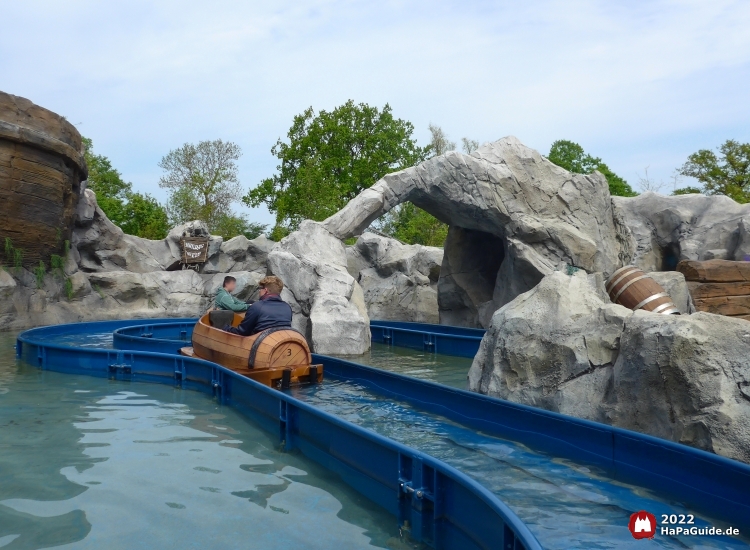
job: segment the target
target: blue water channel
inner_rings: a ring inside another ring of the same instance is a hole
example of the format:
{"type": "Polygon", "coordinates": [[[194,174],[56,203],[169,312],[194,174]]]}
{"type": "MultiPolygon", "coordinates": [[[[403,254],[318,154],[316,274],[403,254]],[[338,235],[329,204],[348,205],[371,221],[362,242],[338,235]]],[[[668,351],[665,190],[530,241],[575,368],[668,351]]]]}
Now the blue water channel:
{"type": "MultiPolygon", "coordinates": [[[[413,548],[400,539],[394,518],[340,481],[333,473],[293,453],[279,452],[278,441],[228,407],[220,407],[209,395],[160,385],[132,383],[44,371],[15,361],[14,335],[0,332],[0,549],[25,550],[53,547],[84,549],[331,548],[413,548]]],[[[111,335],[91,335],[68,344],[96,347],[111,346],[111,335]]]]}
{"type": "MultiPolygon", "coordinates": [[[[626,528],[631,512],[644,509],[656,514],[692,514],[678,503],[665,501],[645,489],[612,481],[588,467],[531,450],[514,442],[478,433],[440,416],[424,412],[407,403],[384,399],[381,395],[353,382],[328,380],[321,385],[291,389],[293,395],[323,410],[436,457],[476,479],[500,498],[527,524],[543,546],[549,549],[577,549],[643,548],[646,543],[661,548],[748,548],[748,540],[726,537],[675,537],[659,536],[648,542],[634,540],[626,528]]],[[[466,387],[466,376],[471,360],[375,344],[367,355],[348,359],[407,375],[461,388],[466,387]]],[[[103,347],[111,346],[111,335],[65,336],[57,343],[103,347]]],[[[374,527],[368,524],[368,534],[376,544],[403,544],[386,530],[376,535],[374,527]]],[[[726,526],[710,518],[696,517],[696,525],[726,526]]]]}

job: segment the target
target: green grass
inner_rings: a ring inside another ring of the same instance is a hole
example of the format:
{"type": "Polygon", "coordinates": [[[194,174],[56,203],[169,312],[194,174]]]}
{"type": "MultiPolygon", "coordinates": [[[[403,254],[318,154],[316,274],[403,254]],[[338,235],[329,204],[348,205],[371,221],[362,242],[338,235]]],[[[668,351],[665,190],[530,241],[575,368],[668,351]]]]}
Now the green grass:
{"type": "Polygon", "coordinates": [[[66,277],[64,280],[64,291],[68,301],[71,301],[73,297],[73,285],[71,279],[66,277]]]}
{"type": "Polygon", "coordinates": [[[46,266],[43,261],[40,260],[39,265],[32,270],[36,278],[37,288],[41,289],[44,285],[44,279],[47,270],[46,266]]]}

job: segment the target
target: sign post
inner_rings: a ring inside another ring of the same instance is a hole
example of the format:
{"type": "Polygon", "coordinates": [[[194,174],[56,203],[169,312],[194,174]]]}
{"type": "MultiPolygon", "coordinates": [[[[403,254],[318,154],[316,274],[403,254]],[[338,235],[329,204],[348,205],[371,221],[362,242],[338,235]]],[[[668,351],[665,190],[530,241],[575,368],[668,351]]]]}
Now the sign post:
{"type": "Polygon", "coordinates": [[[181,239],[182,257],[181,262],[186,265],[205,263],[207,259],[208,247],[209,238],[205,237],[184,237],[181,239]]]}

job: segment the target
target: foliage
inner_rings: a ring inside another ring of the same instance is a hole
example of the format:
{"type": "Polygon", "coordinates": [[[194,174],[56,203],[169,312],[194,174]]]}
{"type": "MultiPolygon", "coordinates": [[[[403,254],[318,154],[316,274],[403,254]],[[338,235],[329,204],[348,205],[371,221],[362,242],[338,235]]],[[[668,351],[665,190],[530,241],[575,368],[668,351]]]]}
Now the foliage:
{"type": "Polygon", "coordinates": [[[678,195],[697,194],[701,194],[702,190],[696,187],[689,186],[687,187],[675,189],[672,193],[672,195],[678,195]]]}
{"type": "Polygon", "coordinates": [[[599,171],[607,179],[611,195],[631,197],[638,195],[624,179],[615,174],[600,158],[586,154],[580,145],[568,140],[558,140],[552,144],[548,158],[553,163],[575,173],[588,174],[594,171],[599,171]]]}
{"type": "Polygon", "coordinates": [[[98,205],[110,220],[128,234],[151,239],[160,239],[166,236],[169,229],[166,211],[152,195],[134,192],[131,183],[124,181],[119,171],[114,168],[108,158],[94,153],[92,140],[88,138],[83,138],[84,146],[84,153],[89,170],[88,183],[89,188],[96,194],[98,205]]]}
{"type": "Polygon", "coordinates": [[[64,280],[64,287],[63,289],[65,294],[68,301],[72,300],[74,292],[73,291],[73,285],[71,279],[66,277],[64,280]]]}
{"type": "Polygon", "coordinates": [[[166,210],[155,198],[148,194],[134,193],[128,194],[128,201],[125,205],[125,211],[128,219],[120,225],[125,233],[138,236],[144,238],[155,240],[163,239],[168,233],[170,228],[166,210]]]}
{"type": "Polygon", "coordinates": [[[62,270],[64,266],[64,260],[62,256],[56,254],[52,254],[50,258],[50,269],[57,270],[62,270]]]}
{"type": "Polygon", "coordinates": [[[368,188],[388,173],[412,166],[425,159],[429,148],[420,148],[412,137],[413,125],[407,121],[395,118],[388,103],[382,110],[363,103],[356,104],[351,100],[329,112],[324,110],[317,113],[311,107],[295,117],[287,135],[288,143],[279,139],[270,152],[280,160],[276,174],[263,180],[258,186],[250,190],[243,200],[248,206],[256,207],[264,203],[276,217],[276,223],[270,238],[278,239],[297,227],[303,219],[323,220],[337,211],[364,189],[368,188]]]}
{"type": "Polygon", "coordinates": [[[23,249],[17,248],[13,246],[12,241],[10,237],[6,237],[4,243],[4,248],[6,259],[13,264],[14,269],[20,269],[22,266],[24,253],[23,249]]]}
{"type": "Polygon", "coordinates": [[[221,236],[226,240],[239,235],[243,235],[249,239],[253,239],[259,236],[265,232],[268,226],[263,224],[250,222],[245,215],[240,214],[238,215],[224,215],[218,219],[215,227],[213,233],[221,236]]]}
{"type": "Polygon", "coordinates": [[[428,127],[431,135],[431,140],[428,148],[431,156],[439,156],[456,149],[456,143],[448,139],[447,135],[441,127],[434,125],[430,123],[428,127]]]}
{"type": "Polygon", "coordinates": [[[37,288],[42,288],[44,285],[44,278],[46,274],[46,266],[43,261],[40,260],[39,265],[32,270],[35,276],[36,280],[37,288]]]}
{"type": "Polygon", "coordinates": [[[447,236],[448,226],[425,211],[408,202],[396,206],[385,216],[380,225],[380,231],[408,244],[419,244],[430,246],[442,247],[447,236]]]}
{"type": "Polygon", "coordinates": [[[470,139],[463,136],[462,141],[462,148],[465,154],[470,154],[479,148],[480,144],[481,143],[477,140],[470,139]]]}
{"type": "MultiPolygon", "coordinates": [[[[711,195],[725,195],[740,203],[750,202],[750,143],[740,143],[735,140],[728,140],[720,146],[718,156],[714,151],[703,149],[690,155],[687,161],[678,171],[680,175],[696,178],[703,186],[702,192],[711,195]]],[[[686,190],[696,188],[686,188],[675,191],[675,194],[685,194],[686,190]]]]}
{"type": "Polygon", "coordinates": [[[236,161],[241,157],[241,149],[237,144],[220,140],[202,141],[197,144],[186,144],[179,148],[171,151],[158,164],[166,173],[159,179],[159,185],[169,191],[168,212],[171,223],[178,224],[197,219],[205,221],[211,232],[215,232],[219,220],[226,215],[233,215],[230,210],[232,203],[242,198],[236,161]]]}

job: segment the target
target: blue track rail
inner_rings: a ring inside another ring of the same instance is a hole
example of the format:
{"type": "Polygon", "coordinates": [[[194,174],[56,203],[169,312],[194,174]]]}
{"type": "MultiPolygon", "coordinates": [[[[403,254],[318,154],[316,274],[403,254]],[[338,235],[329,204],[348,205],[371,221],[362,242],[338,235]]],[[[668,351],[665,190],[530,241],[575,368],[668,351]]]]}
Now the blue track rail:
{"type": "Polygon", "coordinates": [[[348,484],[398,518],[399,526],[408,530],[412,538],[439,549],[474,549],[541,550],[541,546],[525,524],[499,499],[471,478],[442,462],[427,455],[317,409],[287,394],[274,390],[211,362],[175,355],[175,346],[184,345],[181,328],[192,324],[195,320],[160,319],[156,320],[115,321],[53,326],[28,330],[18,337],[17,355],[25,361],[42,369],[122,380],[167,384],[211,394],[222,404],[231,406],[272,433],[277,433],[284,449],[298,451],[335,472],[348,484]],[[59,336],[111,332],[117,346],[145,346],[152,350],[82,348],[56,344],[49,341],[59,336]],[[164,339],[157,337],[179,334],[180,338],[164,339]],[[160,346],[165,353],[154,352],[160,346]]]}
{"type": "MultiPolygon", "coordinates": [[[[750,530],[750,466],[687,446],[642,434],[539,409],[381,370],[336,358],[314,355],[314,360],[324,364],[326,378],[353,381],[381,394],[412,404],[425,411],[437,414],[486,434],[522,443],[533,449],[601,468],[611,479],[646,488],[684,503],[692,509],[723,519],[745,530],[750,530]]],[[[378,330],[392,330],[393,338],[385,342],[420,349],[420,329],[441,339],[437,343],[444,349],[466,352],[474,345],[474,354],[478,348],[477,334],[483,330],[391,321],[373,321],[372,333],[374,341],[378,330]]],[[[157,335],[167,338],[177,332],[177,326],[158,325],[151,327],[133,326],[114,331],[114,345],[119,348],[158,351],[157,335]],[[153,336],[142,338],[144,332],[153,336]]],[[[185,345],[181,340],[161,340],[161,352],[185,345]]]]}
{"type": "Polygon", "coordinates": [[[475,357],[485,332],[485,329],[478,329],[396,321],[371,321],[370,328],[373,342],[404,347],[448,355],[467,357],[475,357]]]}

